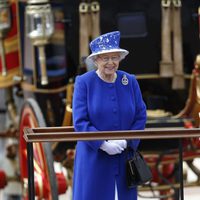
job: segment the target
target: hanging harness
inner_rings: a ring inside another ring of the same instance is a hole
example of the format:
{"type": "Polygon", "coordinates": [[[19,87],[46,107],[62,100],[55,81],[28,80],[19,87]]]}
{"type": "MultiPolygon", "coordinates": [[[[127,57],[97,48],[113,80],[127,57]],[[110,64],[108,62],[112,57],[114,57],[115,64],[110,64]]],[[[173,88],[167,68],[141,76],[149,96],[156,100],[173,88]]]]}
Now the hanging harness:
{"type": "Polygon", "coordinates": [[[162,59],[160,63],[160,76],[163,77],[172,77],[172,89],[184,89],[185,85],[184,79],[183,62],[183,54],[182,41],[181,20],[181,0],[163,0],[161,1],[162,9],[162,15],[161,36],[162,40],[161,45],[162,45],[161,49],[161,53],[162,59]]]}
{"type": "Polygon", "coordinates": [[[89,45],[88,45],[91,39],[93,39],[100,35],[100,6],[98,1],[84,0],[82,0],[79,5],[79,63],[81,68],[82,66],[83,68],[85,59],[89,54],[89,45]]]}

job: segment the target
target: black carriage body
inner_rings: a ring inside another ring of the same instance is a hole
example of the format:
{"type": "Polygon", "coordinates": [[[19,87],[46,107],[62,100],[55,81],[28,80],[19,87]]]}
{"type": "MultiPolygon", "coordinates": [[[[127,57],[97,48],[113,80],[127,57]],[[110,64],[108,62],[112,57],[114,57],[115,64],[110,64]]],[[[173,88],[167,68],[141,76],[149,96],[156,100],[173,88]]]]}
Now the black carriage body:
{"type": "MultiPolygon", "coordinates": [[[[120,69],[124,70],[130,73],[135,74],[139,77],[152,74],[154,75],[159,75],[159,64],[161,60],[161,0],[135,0],[137,1],[127,0],[122,1],[118,0],[107,0],[109,1],[100,0],[100,30],[101,34],[111,31],[117,30],[121,31],[121,39],[120,46],[130,52],[124,61],[121,62],[120,69]]],[[[144,99],[147,105],[148,109],[164,109],[170,111],[174,114],[178,113],[184,106],[188,93],[188,85],[190,81],[186,80],[186,88],[182,90],[172,90],[172,82],[171,78],[158,78],[155,76],[155,78],[139,78],[139,80],[144,99]],[[176,103],[178,100],[179,104],[176,103]]],[[[194,66],[195,57],[199,53],[200,45],[198,33],[199,26],[198,23],[198,8],[200,5],[199,1],[184,0],[182,3],[181,12],[183,57],[184,73],[190,74],[194,66]]],[[[70,20],[71,24],[66,35],[67,45],[67,49],[69,49],[70,56],[77,69],[79,65],[79,4],[81,1],[70,0],[65,2],[66,18],[70,20]]]]}
{"type": "MultiPolygon", "coordinates": [[[[161,0],[126,0],[122,1],[118,0],[99,0],[100,6],[100,30],[101,34],[112,31],[119,30],[121,33],[120,47],[129,50],[129,55],[120,64],[120,69],[136,75],[138,78],[144,100],[149,110],[161,109],[169,112],[174,115],[178,113],[184,108],[189,92],[190,79],[185,79],[185,89],[172,90],[172,78],[164,78],[158,77],[160,73],[161,49],[161,41],[162,11],[161,0]],[[154,75],[149,79],[148,75],[154,75]]],[[[199,29],[198,14],[198,9],[200,5],[200,1],[182,0],[181,15],[182,49],[183,47],[183,70],[185,75],[190,75],[194,67],[194,63],[197,55],[200,51],[199,29]]],[[[70,51],[70,56],[78,69],[79,64],[79,4],[86,1],[70,0],[65,3],[65,17],[70,20],[71,24],[66,36],[68,53],[70,51]]],[[[153,150],[157,151],[178,148],[178,141],[164,140],[154,140],[150,141],[142,141],[140,145],[140,149],[145,150],[153,150]]],[[[164,118],[160,121],[158,119],[152,123],[147,122],[147,127],[184,127],[184,120],[173,120],[164,118]]]]}
{"type": "MultiPolygon", "coordinates": [[[[159,63],[161,59],[161,0],[138,0],[134,1],[130,0],[125,0],[122,2],[119,0],[110,0],[106,1],[100,0],[100,30],[102,34],[110,31],[119,30],[121,31],[121,47],[130,51],[129,55],[122,63],[120,67],[130,73],[139,74],[148,74],[159,73],[159,63]]],[[[187,73],[191,73],[196,55],[199,53],[198,18],[198,8],[200,5],[198,1],[183,0],[182,3],[181,14],[183,39],[184,59],[184,71],[187,73]]],[[[66,38],[67,42],[67,46],[76,66],[79,65],[78,51],[79,45],[79,9],[78,11],[80,1],[69,0],[65,4],[65,17],[71,21],[66,38]]]]}
{"type": "MultiPolygon", "coordinates": [[[[121,39],[120,46],[130,52],[126,59],[121,62],[120,69],[136,75],[138,78],[144,99],[148,109],[163,109],[176,114],[184,107],[188,93],[188,89],[189,81],[185,79],[186,85],[185,89],[179,90],[172,90],[172,78],[157,78],[160,72],[159,66],[161,59],[161,0],[139,0],[135,1],[127,0],[123,1],[123,3],[119,0],[110,0],[106,1],[100,0],[100,32],[105,33],[110,31],[119,30],[121,33],[121,39]],[[152,74],[152,78],[145,78],[152,74]]],[[[49,44],[45,46],[45,50],[47,61],[47,72],[50,83],[46,86],[42,86],[40,82],[41,78],[38,56],[38,49],[32,46],[30,41],[25,34],[25,19],[24,14],[26,3],[22,2],[19,3],[21,42],[21,50],[23,70],[28,82],[37,86],[37,88],[44,89],[59,88],[67,84],[69,79],[76,76],[79,66],[79,7],[80,3],[85,1],[75,0],[60,1],[50,1],[54,14],[54,23],[56,32],[49,44]],[[34,75],[33,68],[35,68],[36,75],[34,75]],[[34,84],[34,76],[37,77],[34,84]]],[[[181,11],[183,58],[184,74],[190,74],[194,66],[195,57],[199,53],[200,45],[199,39],[198,10],[200,4],[198,1],[184,0],[182,3],[181,11]]],[[[54,95],[47,95],[43,95],[39,94],[37,98],[42,102],[46,98],[55,100],[54,95]]],[[[63,116],[63,112],[60,119],[55,125],[60,125],[63,116]]],[[[46,109],[45,102],[40,106],[45,109],[44,113],[47,113],[46,109]]],[[[61,94],[55,94],[65,99],[65,93],[61,94]]],[[[63,109],[61,101],[58,103],[63,109]]],[[[59,112],[55,114],[59,117],[59,112]]]]}

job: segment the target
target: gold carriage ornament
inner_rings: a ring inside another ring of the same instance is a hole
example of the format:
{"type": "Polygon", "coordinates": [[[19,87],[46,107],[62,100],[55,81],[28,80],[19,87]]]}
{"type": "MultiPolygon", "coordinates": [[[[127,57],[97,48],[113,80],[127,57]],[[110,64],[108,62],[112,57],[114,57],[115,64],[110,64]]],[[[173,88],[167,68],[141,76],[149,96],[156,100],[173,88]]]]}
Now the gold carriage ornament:
{"type": "Polygon", "coordinates": [[[43,85],[47,85],[48,83],[48,79],[46,65],[45,45],[47,45],[51,36],[53,35],[54,29],[53,16],[51,6],[48,0],[28,0],[28,4],[26,7],[26,34],[31,40],[33,45],[37,47],[38,47],[39,54],[39,58],[41,73],[41,84],[43,85]]]}
{"type": "Polygon", "coordinates": [[[7,33],[11,27],[11,19],[10,6],[8,0],[1,0],[0,3],[0,47],[2,66],[2,76],[6,76],[7,74],[7,69],[6,65],[5,52],[4,39],[7,33]]]}

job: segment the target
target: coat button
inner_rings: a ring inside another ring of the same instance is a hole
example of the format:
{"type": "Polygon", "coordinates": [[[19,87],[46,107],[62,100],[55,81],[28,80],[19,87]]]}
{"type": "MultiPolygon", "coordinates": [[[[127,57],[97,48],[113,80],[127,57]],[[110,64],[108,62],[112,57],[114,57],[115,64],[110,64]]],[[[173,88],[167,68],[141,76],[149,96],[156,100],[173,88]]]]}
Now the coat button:
{"type": "Polygon", "coordinates": [[[115,108],[113,108],[113,112],[116,113],[117,111],[117,109],[115,108]]]}
{"type": "Polygon", "coordinates": [[[112,101],[115,101],[116,99],[113,95],[111,98],[112,101]]]}

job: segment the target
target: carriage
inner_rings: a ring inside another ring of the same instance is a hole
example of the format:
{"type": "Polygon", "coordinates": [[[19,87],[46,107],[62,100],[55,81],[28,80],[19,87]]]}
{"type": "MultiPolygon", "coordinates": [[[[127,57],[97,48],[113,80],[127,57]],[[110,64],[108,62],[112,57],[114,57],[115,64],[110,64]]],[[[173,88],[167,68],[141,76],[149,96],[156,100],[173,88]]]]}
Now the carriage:
{"type": "MultiPolygon", "coordinates": [[[[118,29],[121,33],[121,46],[130,51],[130,56],[121,63],[120,69],[136,75],[142,91],[143,97],[148,109],[148,116],[147,127],[199,127],[199,75],[200,71],[199,42],[199,15],[198,10],[200,6],[199,2],[187,0],[183,1],[177,0],[142,0],[134,1],[126,0],[122,2],[114,0],[104,1],[87,0],[83,1],[45,0],[0,0],[0,45],[1,51],[0,74],[0,87],[4,92],[3,99],[6,103],[1,115],[9,115],[9,126],[2,130],[1,140],[5,141],[9,138],[17,142],[17,155],[19,159],[20,169],[16,177],[9,177],[4,170],[0,168],[0,187],[5,188],[11,181],[18,181],[22,186],[23,199],[28,199],[27,179],[28,177],[26,143],[23,137],[23,128],[28,127],[43,127],[72,126],[72,105],[73,85],[75,76],[93,68],[90,63],[84,63],[85,58],[89,53],[88,44],[91,39],[102,33],[118,29]]],[[[36,195],[38,199],[57,199],[71,187],[73,171],[73,160],[75,148],[75,143],[34,143],[34,168],[36,195]]],[[[139,189],[146,190],[150,188],[159,192],[160,199],[176,198],[177,189],[176,185],[177,177],[177,141],[171,142],[164,140],[158,140],[149,142],[141,142],[140,148],[153,172],[153,183],[139,189]]],[[[198,183],[200,176],[199,169],[193,164],[193,160],[198,157],[200,144],[198,139],[188,139],[183,142],[184,159],[189,167],[193,170],[198,177],[198,183]]]]}

